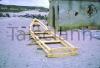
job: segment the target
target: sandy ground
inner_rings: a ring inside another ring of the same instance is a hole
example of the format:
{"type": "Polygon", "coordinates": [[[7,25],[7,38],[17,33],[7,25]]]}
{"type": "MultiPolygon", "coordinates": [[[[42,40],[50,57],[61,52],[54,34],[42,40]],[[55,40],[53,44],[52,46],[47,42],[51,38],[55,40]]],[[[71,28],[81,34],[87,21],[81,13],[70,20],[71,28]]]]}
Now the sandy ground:
{"type": "Polygon", "coordinates": [[[77,40],[77,35],[75,32],[73,40],[70,39],[70,31],[68,31],[68,36],[67,40],[73,44],[74,46],[78,47],[78,54],[80,55],[74,56],[69,56],[61,58],[49,58],[45,57],[45,54],[42,50],[38,50],[36,45],[31,45],[32,43],[31,39],[30,41],[28,35],[26,35],[24,40],[18,35],[20,31],[25,31],[23,32],[28,33],[29,27],[28,29],[30,22],[31,24],[32,19],[24,18],[20,18],[14,17],[16,18],[0,18],[0,68],[100,68],[100,40],[94,38],[91,40],[90,41],[89,36],[87,33],[85,40],[82,40],[82,38],[79,39],[81,40],[77,40]],[[18,28],[14,28],[14,37],[12,40],[12,28],[10,27],[16,27],[18,28]]]}

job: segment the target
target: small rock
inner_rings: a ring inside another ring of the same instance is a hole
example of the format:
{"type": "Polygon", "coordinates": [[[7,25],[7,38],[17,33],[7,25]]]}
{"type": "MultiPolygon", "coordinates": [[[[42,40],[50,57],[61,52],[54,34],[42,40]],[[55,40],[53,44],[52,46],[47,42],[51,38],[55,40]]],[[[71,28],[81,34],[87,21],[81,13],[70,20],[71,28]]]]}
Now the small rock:
{"type": "Polygon", "coordinates": [[[26,26],[22,26],[21,28],[26,28],[26,26]]]}
{"type": "Polygon", "coordinates": [[[90,62],[88,65],[92,65],[90,62]]]}
{"type": "Polygon", "coordinates": [[[42,50],[42,48],[37,48],[37,50],[42,50]]]}
{"type": "Polygon", "coordinates": [[[8,25],[12,25],[10,22],[8,25]]]}
{"type": "Polygon", "coordinates": [[[27,67],[29,67],[28,63],[26,66],[27,67]]]}
{"type": "Polygon", "coordinates": [[[90,56],[95,56],[93,54],[90,56]]]}

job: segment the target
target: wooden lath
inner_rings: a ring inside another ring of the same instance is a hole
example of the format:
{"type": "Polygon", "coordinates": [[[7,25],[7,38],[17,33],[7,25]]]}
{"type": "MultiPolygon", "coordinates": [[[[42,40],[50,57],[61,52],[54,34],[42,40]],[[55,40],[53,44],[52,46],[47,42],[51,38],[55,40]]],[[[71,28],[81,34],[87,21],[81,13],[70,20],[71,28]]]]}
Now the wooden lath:
{"type": "Polygon", "coordinates": [[[50,41],[44,41],[44,43],[49,44],[61,43],[60,42],[60,40],[55,40],[57,41],[52,40],[50,41]]]}

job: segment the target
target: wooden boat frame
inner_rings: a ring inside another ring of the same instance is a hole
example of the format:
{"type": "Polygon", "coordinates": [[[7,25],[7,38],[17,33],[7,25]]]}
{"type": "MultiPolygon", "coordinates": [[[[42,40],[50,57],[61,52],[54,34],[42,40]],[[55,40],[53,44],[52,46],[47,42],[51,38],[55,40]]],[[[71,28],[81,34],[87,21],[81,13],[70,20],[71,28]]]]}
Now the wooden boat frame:
{"type": "Polygon", "coordinates": [[[35,18],[34,20],[33,18],[31,25],[30,23],[29,31],[31,36],[36,43],[43,49],[46,54],[47,57],[60,57],[73,55],[77,55],[77,48],[75,47],[67,41],[57,35],[54,34],[54,31],[47,29],[49,28],[45,25],[39,20],[35,18]],[[63,47],[52,48],[47,45],[48,44],[61,44],[62,46],[63,47]],[[33,32],[33,27],[38,27],[38,29],[40,25],[44,30],[45,31],[38,31],[40,30],[34,31],[33,32]],[[47,41],[43,40],[40,39],[42,38],[53,38],[54,40],[47,41]],[[46,36],[39,37],[38,34],[42,34],[46,36]]]}

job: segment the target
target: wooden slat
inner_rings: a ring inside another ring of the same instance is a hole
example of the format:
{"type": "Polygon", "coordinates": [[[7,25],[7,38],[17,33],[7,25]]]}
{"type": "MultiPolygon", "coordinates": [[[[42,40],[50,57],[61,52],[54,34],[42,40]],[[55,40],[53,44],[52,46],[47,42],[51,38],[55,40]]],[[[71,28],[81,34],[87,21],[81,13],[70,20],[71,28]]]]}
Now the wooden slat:
{"type": "Polygon", "coordinates": [[[60,41],[59,40],[53,41],[55,40],[51,41],[44,41],[44,43],[49,44],[60,43],[60,41]]]}
{"type": "Polygon", "coordinates": [[[69,52],[65,53],[60,53],[52,54],[48,54],[48,57],[53,57],[51,58],[57,57],[55,58],[59,57],[72,56],[78,55],[77,54],[77,52],[69,52]]]}
{"type": "Polygon", "coordinates": [[[48,32],[33,32],[36,34],[48,34],[48,32]]]}
{"type": "Polygon", "coordinates": [[[52,51],[65,51],[66,50],[67,52],[68,48],[64,47],[60,47],[58,48],[52,48],[52,51]]]}
{"type": "Polygon", "coordinates": [[[53,38],[55,36],[51,35],[46,35],[42,36],[37,36],[40,38],[53,38]]]}

